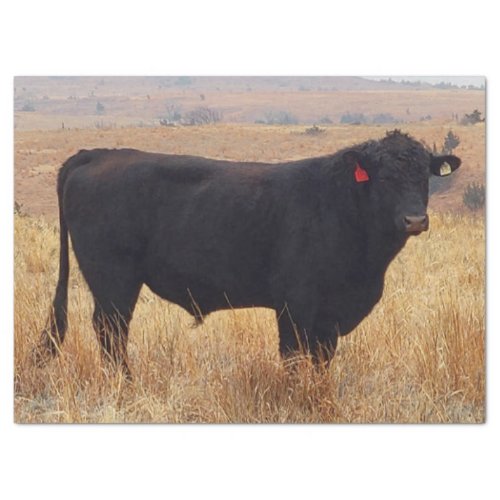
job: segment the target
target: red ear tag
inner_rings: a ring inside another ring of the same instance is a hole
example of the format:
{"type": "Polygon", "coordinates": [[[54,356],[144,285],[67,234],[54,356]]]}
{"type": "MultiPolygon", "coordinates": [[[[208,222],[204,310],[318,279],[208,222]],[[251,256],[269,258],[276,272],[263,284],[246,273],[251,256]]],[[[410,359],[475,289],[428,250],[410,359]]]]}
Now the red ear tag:
{"type": "Polygon", "coordinates": [[[369,181],[369,176],[366,170],[361,167],[359,163],[356,163],[354,174],[356,182],[360,183],[363,182],[369,181]]]}

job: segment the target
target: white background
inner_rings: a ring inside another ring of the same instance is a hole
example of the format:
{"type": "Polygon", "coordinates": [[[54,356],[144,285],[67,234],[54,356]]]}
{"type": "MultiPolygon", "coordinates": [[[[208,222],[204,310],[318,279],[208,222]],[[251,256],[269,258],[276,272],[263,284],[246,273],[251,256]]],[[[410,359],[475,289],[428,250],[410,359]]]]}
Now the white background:
{"type": "Polygon", "coordinates": [[[498,54],[498,17],[493,2],[428,1],[327,1],[190,1],[52,1],[4,0],[0,5],[1,128],[0,169],[1,238],[0,423],[0,492],[3,498],[24,499],[176,498],[258,499],[300,498],[441,499],[500,498],[499,458],[498,316],[495,312],[498,272],[498,170],[498,54]],[[259,426],[25,426],[13,424],[12,366],[13,350],[13,240],[12,235],[13,187],[13,76],[54,74],[135,75],[163,74],[168,75],[296,75],[486,75],[488,93],[488,376],[487,424],[410,426],[387,425],[259,426]]]}

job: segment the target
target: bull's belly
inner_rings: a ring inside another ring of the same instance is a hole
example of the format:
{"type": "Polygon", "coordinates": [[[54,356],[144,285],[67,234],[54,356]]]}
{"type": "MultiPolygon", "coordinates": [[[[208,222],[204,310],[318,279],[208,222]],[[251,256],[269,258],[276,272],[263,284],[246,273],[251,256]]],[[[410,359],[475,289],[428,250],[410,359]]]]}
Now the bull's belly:
{"type": "Polygon", "coordinates": [[[225,284],[217,282],[206,277],[194,276],[176,272],[156,274],[148,277],[145,283],[155,294],[182,307],[187,311],[195,316],[204,316],[212,312],[220,310],[253,307],[274,307],[270,295],[263,285],[257,282],[248,283],[240,280],[232,284],[225,284]]]}

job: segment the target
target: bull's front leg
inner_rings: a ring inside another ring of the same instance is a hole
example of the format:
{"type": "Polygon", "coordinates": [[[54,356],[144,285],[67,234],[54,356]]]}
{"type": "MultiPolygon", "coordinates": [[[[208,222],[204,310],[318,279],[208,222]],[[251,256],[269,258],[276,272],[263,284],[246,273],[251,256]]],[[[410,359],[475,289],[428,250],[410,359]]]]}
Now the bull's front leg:
{"type": "Polygon", "coordinates": [[[279,344],[281,356],[285,358],[296,352],[310,354],[314,363],[320,365],[327,363],[331,360],[336,350],[339,333],[338,320],[328,311],[321,311],[313,305],[291,307],[290,304],[286,304],[281,310],[276,312],[279,332],[279,344]]]}
{"type": "Polygon", "coordinates": [[[311,355],[313,362],[318,365],[325,365],[331,360],[334,355],[337,345],[339,332],[338,323],[334,317],[328,313],[318,313],[314,318],[312,314],[307,314],[305,310],[296,311],[301,313],[294,316],[292,314],[291,308],[288,306],[277,312],[277,316],[279,332],[279,343],[281,356],[285,358],[298,352],[311,355]]]}
{"type": "Polygon", "coordinates": [[[279,348],[282,359],[301,352],[305,353],[310,351],[310,336],[314,323],[314,312],[317,308],[311,304],[307,304],[287,300],[282,306],[276,309],[276,315],[278,324],[279,336],[279,348]]]}
{"type": "Polygon", "coordinates": [[[339,324],[335,316],[329,312],[321,311],[316,316],[311,334],[310,345],[310,351],[314,362],[319,365],[328,364],[334,356],[337,346],[339,334],[339,324]]]}

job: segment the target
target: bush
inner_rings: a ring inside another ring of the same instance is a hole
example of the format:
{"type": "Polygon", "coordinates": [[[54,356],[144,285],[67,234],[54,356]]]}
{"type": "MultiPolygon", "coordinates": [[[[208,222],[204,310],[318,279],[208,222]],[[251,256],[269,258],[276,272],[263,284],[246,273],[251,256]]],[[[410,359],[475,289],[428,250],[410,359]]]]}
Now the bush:
{"type": "Polygon", "coordinates": [[[164,126],[173,126],[181,122],[182,118],[181,110],[180,106],[175,103],[167,102],[166,105],[166,113],[164,117],[160,119],[160,124],[164,126]]]}
{"type": "Polygon", "coordinates": [[[32,112],[36,111],[35,107],[31,101],[29,101],[25,103],[21,109],[21,111],[26,112],[32,112]]]}
{"type": "Polygon", "coordinates": [[[380,113],[376,115],[375,115],[372,120],[374,124],[385,124],[396,123],[399,121],[389,113],[380,113]]]}
{"type": "Polygon", "coordinates": [[[192,84],[192,80],[191,77],[187,76],[180,76],[174,81],[174,85],[183,86],[188,86],[192,84]]]}
{"type": "Polygon", "coordinates": [[[466,207],[474,211],[484,207],[486,194],[484,184],[480,184],[474,182],[467,185],[463,193],[463,202],[466,207]]]}
{"type": "Polygon", "coordinates": [[[23,217],[26,215],[24,211],[23,204],[16,201],[14,201],[14,214],[19,216],[23,217]]]}
{"type": "Polygon", "coordinates": [[[472,113],[468,114],[465,114],[461,121],[462,126],[463,125],[472,125],[476,123],[483,122],[485,121],[485,119],[481,117],[481,112],[479,112],[476,108],[472,113]]]}
{"type": "Polygon", "coordinates": [[[323,134],[326,130],[326,129],[318,127],[319,126],[313,125],[312,127],[308,128],[305,129],[305,134],[308,135],[319,135],[323,134]]]}
{"type": "Polygon", "coordinates": [[[324,116],[320,118],[319,121],[320,124],[332,124],[333,122],[329,116],[324,116]]]}
{"type": "Polygon", "coordinates": [[[363,113],[346,113],[341,116],[340,121],[341,124],[353,124],[351,125],[362,124],[367,123],[367,119],[363,113]]]}
{"type": "Polygon", "coordinates": [[[460,144],[460,140],[458,136],[456,135],[450,130],[445,138],[442,150],[442,154],[451,154],[456,147],[460,144]]]}
{"type": "Polygon", "coordinates": [[[101,115],[105,114],[105,107],[101,102],[97,102],[96,107],[96,114],[101,115]]]}
{"type": "Polygon", "coordinates": [[[210,108],[204,107],[200,107],[193,110],[188,113],[183,121],[185,125],[201,125],[220,122],[222,118],[222,114],[218,110],[210,108]]]}
{"type": "Polygon", "coordinates": [[[298,123],[298,119],[294,115],[287,111],[271,111],[265,114],[265,123],[271,125],[289,125],[298,123]]]}

